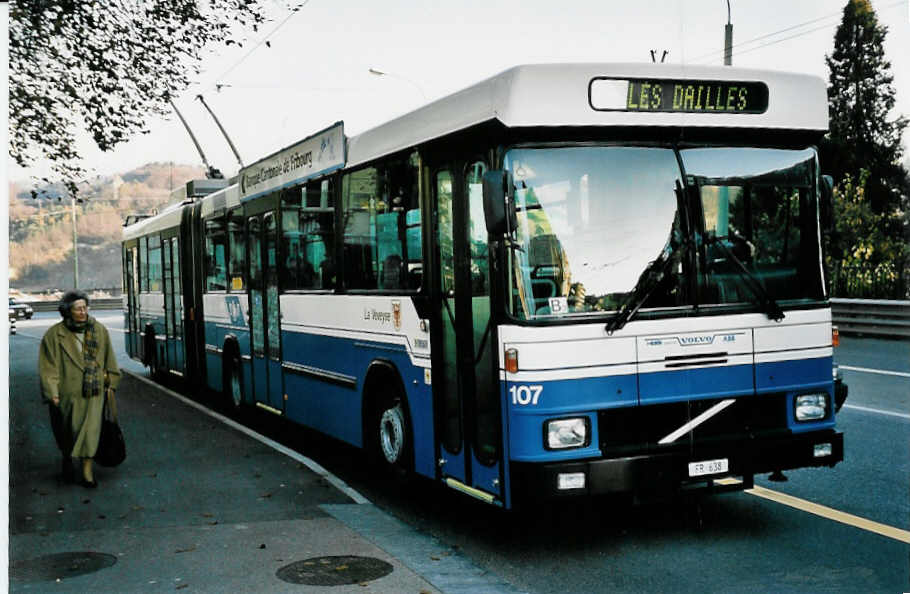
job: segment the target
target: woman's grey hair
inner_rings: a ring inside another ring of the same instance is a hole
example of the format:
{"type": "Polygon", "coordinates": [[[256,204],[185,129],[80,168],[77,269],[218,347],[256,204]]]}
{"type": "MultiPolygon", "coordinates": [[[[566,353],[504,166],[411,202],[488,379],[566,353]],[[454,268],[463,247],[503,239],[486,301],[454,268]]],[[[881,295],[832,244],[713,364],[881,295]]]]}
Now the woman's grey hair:
{"type": "Polygon", "coordinates": [[[89,301],[88,296],[83,292],[79,290],[72,290],[65,293],[58,306],[58,310],[62,317],[66,318],[71,316],[71,308],[74,303],[79,300],[84,300],[88,306],[89,301]]]}

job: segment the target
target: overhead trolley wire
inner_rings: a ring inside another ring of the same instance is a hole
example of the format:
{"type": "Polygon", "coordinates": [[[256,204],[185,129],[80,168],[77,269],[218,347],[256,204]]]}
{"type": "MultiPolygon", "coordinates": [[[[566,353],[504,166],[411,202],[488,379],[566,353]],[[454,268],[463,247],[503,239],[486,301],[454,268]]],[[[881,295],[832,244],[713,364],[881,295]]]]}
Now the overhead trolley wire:
{"type": "Polygon", "coordinates": [[[223,85],[218,83],[223,80],[226,76],[232,72],[244,62],[260,47],[264,44],[296,14],[300,12],[308,4],[310,0],[305,0],[300,5],[296,7],[268,34],[264,37],[242,57],[219,76],[215,80],[214,86],[219,90],[223,85]]]}
{"type": "MultiPolygon", "coordinates": [[[[740,55],[818,31],[824,29],[831,27],[834,23],[829,23],[825,25],[817,27],[792,35],[753,47],[746,49],[741,49],[746,45],[822,21],[840,17],[843,12],[836,12],[775,31],[752,38],[733,45],[734,54],[740,55]],[[740,52],[735,50],[740,47],[740,52]]],[[[692,63],[697,63],[723,56],[725,50],[714,50],[694,59],[692,63]]],[[[881,8],[878,13],[906,4],[908,0],[899,0],[881,8]]]]}

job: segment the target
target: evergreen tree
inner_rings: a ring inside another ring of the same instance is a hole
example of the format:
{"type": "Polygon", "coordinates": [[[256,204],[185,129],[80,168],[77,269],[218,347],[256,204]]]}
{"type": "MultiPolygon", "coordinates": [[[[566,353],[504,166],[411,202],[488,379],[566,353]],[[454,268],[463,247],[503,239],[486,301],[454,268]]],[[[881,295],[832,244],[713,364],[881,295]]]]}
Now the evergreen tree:
{"type": "MultiPolygon", "coordinates": [[[[895,216],[902,208],[901,202],[910,192],[910,180],[900,161],[902,155],[901,136],[908,122],[903,116],[889,121],[888,116],[895,103],[895,90],[892,85],[891,65],[885,56],[883,44],[888,29],[879,24],[869,0],[848,0],[835,36],[834,52],[825,58],[830,71],[828,91],[830,118],[830,135],[823,147],[823,166],[840,184],[848,173],[854,179],[859,179],[862,168],[869,172],[865,193],[874,213],[895,216]]],[[[893,221],[891,231],[900,233],[900,220],[893,221]]]]}

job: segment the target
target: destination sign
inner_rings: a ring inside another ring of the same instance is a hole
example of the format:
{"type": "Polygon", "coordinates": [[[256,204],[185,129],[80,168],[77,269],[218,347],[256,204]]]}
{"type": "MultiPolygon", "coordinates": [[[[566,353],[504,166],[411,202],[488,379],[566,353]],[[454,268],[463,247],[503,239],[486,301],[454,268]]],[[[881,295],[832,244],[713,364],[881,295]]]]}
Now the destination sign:
{"type": "Polygon", "coordinates": [[[762,114],[768,109],[769,95],[767,84],[761,82],[743,81],[672,80],[664,79],[595,79],[591,81],[590,94],[591,105],[594,109],[614,111],[700,113],[717,114],[762,114]],[[619,91],[624,91],[622,99],[619,91]]]}
{"type": "Polygon", "coordinates": [[[240,180],[241,200],[259,195],[324,174],[344,166],[345,160],[345,140],[342,121],[283,150],[261,160],[240,171],[240,180]]]}

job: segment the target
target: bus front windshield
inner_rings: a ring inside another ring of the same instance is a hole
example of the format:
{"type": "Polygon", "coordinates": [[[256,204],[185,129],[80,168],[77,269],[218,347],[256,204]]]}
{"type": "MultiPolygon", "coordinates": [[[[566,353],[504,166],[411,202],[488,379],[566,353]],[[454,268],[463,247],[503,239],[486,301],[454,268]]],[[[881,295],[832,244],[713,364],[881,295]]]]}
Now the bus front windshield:
{"type": "Polygon", "coordinates": [[[518,225],[510,253],[509,310],[514,317],[527,320],[596,315],[625,309],[652,310],[738,304],[753,308],[767,297],[776,301],[817,299],[823,296],[819,260],[814,151],[738,148],[681,149],[627,146],[582,146],[553,148],[515,148],[507,152],[504,165],[512,174],[518,225]],[[687,179],[682,179],[679,155],[684,164],[687,179]]]}

